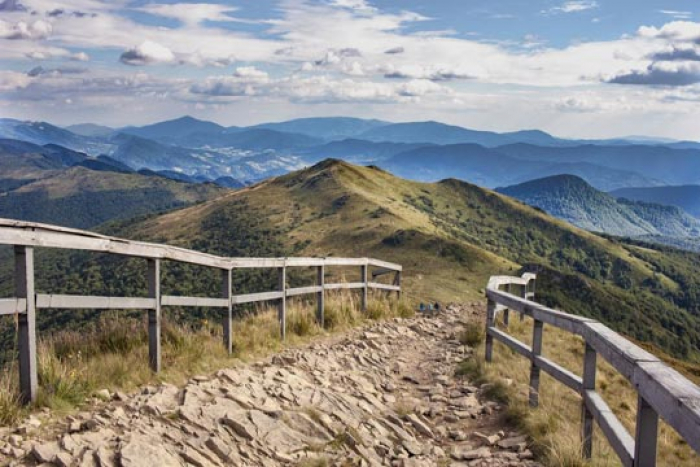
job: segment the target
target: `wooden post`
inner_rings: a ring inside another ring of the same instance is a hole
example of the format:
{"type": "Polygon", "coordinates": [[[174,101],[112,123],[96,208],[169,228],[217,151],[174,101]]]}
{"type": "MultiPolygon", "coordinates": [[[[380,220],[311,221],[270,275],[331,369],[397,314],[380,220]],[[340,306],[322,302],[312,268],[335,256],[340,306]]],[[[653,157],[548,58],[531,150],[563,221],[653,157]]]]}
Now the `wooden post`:
{"type": "Polygon", "coordinates": [[[596,364],[597,356],[595,351],[587,342],[585,346],[583,376],[582,381],[584,394],[582,394],[582,453],[583,459],[592,459],[593,430],[594,422],[593,413],[587,408],[586,401],[585,391],[590,390],[595,390],[596,384],[596,364]]]}
{"type": "Polygon", "coordinates": [[[542,351],[543,331],[544,323],[538,320],[534,320],[532,346],[532,357],[530,371],[529,403],[529,406],[534,408],[538,407],[539,402],[540,368],[536,365],[535,357],[540,356],[542,351]]]}
{"type": "MultiPolygon", "coordinates": [[[[507,328],[509,324],[509,318],[510,310],[506,307],[503,312],[503,322],[505,327],[507,328]]],[[[511,284],[507,284],[506,287],[506,293],[511,293],[511,284]]]]}
{"type": "Polygon", "coordinates": [[[638,396],[638,404],[636,424],[635,449],[633,467],[656,467],[657,451],[658,415],[654,409],[640,396],[638,396]]]}
{"type": "MultiPolygon", "coordinates": [[[[528,285],[526,284],[521,287],[521,298],[526,299],[527,301],[528,291],[528,285]]],[[[524,315],[525,316],[524,312],[520,312],[519,315],[521,323],[524,319],[524,315]]]]}
{"type": "Polygon", "coordinates": [[[325,298],[324,288],[325,282],[325,269],[323,265],[317,267],[317,278],[316,282],[317,286],[321,287],[320,291],[317,294],[317,312],[316,316],[318,325],[322,328],[324,327],[324,320],[325,298]]]}
{"type": "Polygon", "coordinates": [[[26,312],[18,314],[18,340],[19,362],[20,396],[23,403],[30,403],[35,401],[37,396],[37,372],[35,316],[36,312],[34,278],[34,261],[33,248],[24,246],[15,246],[15,297],[26,299],[26,312]]]}
{"type": "Polygon", "coordinates": [[[223,341],[225,348],[230,355],[233,349],[232,318],[232,311],[233,307],[231,299],[232,287],[232,270],[222,270],[222,298],[228,299],[228,305],[226,313],[223,319],[223,341]]]}
{"type": "Polygon", "coordinates": [[[364,313],[367,309],[368,299],[368,265],[365,264],[360,267],[360,272],[361,276],[360,281],[364,284],[361,290],[361,309],[364,313]]]}
{"type": "MultiPolygon", "coordinates": [[[[401,271],[396,271],[394,279],[394,285],[401,287],[402,273],[401,271]]],[[[401,289],[400,289],[398,290],[397,291],[397,300],[401,298],[401,289]]]]}
{"type": "Polygon", "coordinates": [[[494,323],[495,316],[496,304],[492,299],[488,299],[487,308],[486,324],[485,345],[485,359],[488,363],[492,361],[493,347],[493,336],[489,332],[490,328],[493,327],[494,323]]]}
{"type": "Polygon", "coordinates": [[[283,266],[278,269],[278,290],[282,292],[282,296],[279,303],[278,308],[278,317],[280,328],[280,336],[283,341],[286,337],[286,267],[283,266]]]}
{"type": "Polygon", "coordinates": [[[153,372],[159,372],[161,369],[161,301],[160,278],[160,259],[148,259],[148,294],[149,298],[155,299],[155,308],[148,311],[149,349],[149,364],[153,372]]]}

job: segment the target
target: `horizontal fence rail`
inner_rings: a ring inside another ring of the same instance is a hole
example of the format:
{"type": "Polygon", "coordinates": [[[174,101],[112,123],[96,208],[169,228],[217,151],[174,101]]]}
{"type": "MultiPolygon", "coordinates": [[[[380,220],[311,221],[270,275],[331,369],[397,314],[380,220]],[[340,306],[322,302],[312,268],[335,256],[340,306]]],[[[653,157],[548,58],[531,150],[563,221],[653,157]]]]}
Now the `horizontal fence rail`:
{"type": "Polygon", "coordinates": [[[15,270],[15,297],[0,299],[0,315],[15,315],[17,319],[19,369],[21,398],[27,403],[35,400],[37,395],[36,330],[36,312],[42,309],[104,309],[119,310],[138,309],[148,311],[149,363],[153,371],[161,371],[161,310],[163,306],[200,307],[212,307],[226,310],[223,322],[224,345],[230,353],[233,344],[232,327],[232,310],[234,305],[277,301],[281,339],[286,337],[286,298],[311,294],[316,297],[316,320],[323,327],[325,290],[357,289],[361,291],[361,308],[366,311],[369,289],[382,290],[400,297],[402,268],[399,264],[368,258],[342,258],[336,257],[314,258],[236,258],[222,257],[168,245],[132,241],[64,227],[5,219],[0,219],[0,244],[14,246],[15,270]],[[35,293],[34,249],[37,247],[93,251],[145,259],[147,263],[148,297],[110,297],[35,293]],[[166,260],[218,269],[221,273],[221,294],[217,297],[197,297],[161,295],[161,260],[166,260]],[[277,269],[277,289],[272,291],[233,295],[232,270],[251,268],[277,269]],[[360,282],[348,283],[325,283],[326,267],[360,267],[360,282]],[[316,283],[310,286],[287,288],[287,269],[295,267],[316,269],[316,283]],[[393,284],[377,283],[375,278],[392,274],[393,284]]]}
{"type": "Polygon", "coordinates": [[[566,313],[546,307],[534,301],[535,274],[526,273],[522,277],[494,276],[490,280],[485,291],[488,299],[486,325],[485,360],[492,362],[494,339],[531,361],[529,397],[530,407],[538,407],[539,400],[540,371],[544,371],[563,384],[580,394],[582,402],[582,457],[590,459],[592,455],[593,421],[597,424],[624,466],[647,467],[656,465],[659,417],[665,420],[696,452],[700,453],[700,388],[652,354],[637,346],[598,321],[566,313]],[[596,362],[599,354],[630,382],[638,394],[636,429],[633,435],[628,432],[596,389],[596,362]],[[585,343],[583,367],[583,375],[579,376],[542,356],[543,332],[546,324],[582,337],[585,343]],[[519,341],[497,326],[497,315],[503,312],[503,323],[507,330],[510,309],[520,313],[521,319],[526,315],[534,320],[532,347],[519,341]],[[512,292],[518,288],[518,295],[512,292]]]}

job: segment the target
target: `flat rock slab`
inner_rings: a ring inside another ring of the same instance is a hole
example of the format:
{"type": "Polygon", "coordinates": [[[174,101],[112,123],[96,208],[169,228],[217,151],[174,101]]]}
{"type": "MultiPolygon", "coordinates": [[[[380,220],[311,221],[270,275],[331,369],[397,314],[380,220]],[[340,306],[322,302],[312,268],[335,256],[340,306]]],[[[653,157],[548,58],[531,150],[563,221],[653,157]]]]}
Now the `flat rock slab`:
{"type": "Polygon", "coordinates": [[[257,363],[222,369],[212,375],[193,376],[183,388],[170,385],[148,386],[134,394],[115,393],[111,401],[67,419],[53,435],[29,434],[0,441],[0,465],[35,465],[40,462],[55,465],[115,467],[187,466],[210,467],[214,466],[347,465],[392,466],[485,465],[538,466],[528,449],[527,439],[498,424],[497,415],[489,415],[498,405],[483,399],[480,389],[454,377],[457,362],[472,355],[455,337],[466,319],[484,311],[481,305],[448,307],[439,314],[377,323],[297,349],[289,349],[257,363]]]}

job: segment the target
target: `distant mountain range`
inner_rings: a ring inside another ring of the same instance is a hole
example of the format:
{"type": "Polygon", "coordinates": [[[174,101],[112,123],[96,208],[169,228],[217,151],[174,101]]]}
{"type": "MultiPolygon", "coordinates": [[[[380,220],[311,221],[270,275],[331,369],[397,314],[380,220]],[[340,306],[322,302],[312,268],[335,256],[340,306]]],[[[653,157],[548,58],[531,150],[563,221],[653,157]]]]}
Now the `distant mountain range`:
{"type": "Polygon", "coordinates": [[[597,190],[578,177],[567,175],[560,175],[531,181],[518,185],[497,189],[500,193],[510,196],[586,230],[600,232],[620,236],[642,236],[655,235],[675,237],[696,237],[700,235],[700,220],[693,217],[678,207],[616,198],[606,193],[597,190]]]}
{"type": "Polygon", "coordinates": [[[642,187],[624,188],[613,191],[609,194],[619,198],[676,206],[680,207],[695,217],[700,218],[700,185],[684,185],[682,186],[642,187]]]}
{"type": "Polygon", "coordinates": [[[433,121],[396,123],[347,117],[307,118],[242,127],[228,127],[186,116],[180,118],[138,127],[111,128],[89,123],[60,128],[45,122],[26,122],[0,118],[0,137],[30,142],[41,145],[55,144],[93,156],[108,156],[136,171],[149,170],[188,180],[212,181],[228,177],[244,183],[259,180],[302,168],[329,157],[369,165],[377,165],[404,177],[424,181],[455,177],[490,188],[515,184],[546,176],[569,174],[579,176],[598,190],[609,191],[633,187],[700,184],[700,143],[638,137],[586,141],[558,138],[537,129],[502,133],[469,129],[433,121]]]}

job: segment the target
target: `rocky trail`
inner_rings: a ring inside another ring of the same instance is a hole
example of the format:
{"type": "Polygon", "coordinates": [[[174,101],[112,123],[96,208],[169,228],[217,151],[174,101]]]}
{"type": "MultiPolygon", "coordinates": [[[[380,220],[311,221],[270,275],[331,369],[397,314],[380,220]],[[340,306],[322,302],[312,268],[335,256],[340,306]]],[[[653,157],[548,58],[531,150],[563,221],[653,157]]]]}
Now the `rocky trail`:
{"type": "Polygon", "coordinates": [[[42,428],[41,414],[31,418],[12,432],[3,432],[0,441],[0,463],[7,465],[110,466],[266,466],[289,465],[316,466],[536,466],[525,437],[499,425],[500,404],[482,399],[482,389],[454,376],[456,365],[472,352],[455,338],[470,316],[483,313],[482,304],[448,307],[438,315],[395,320],[374,324],[330,340],[288,350],[257,363],[218,371],[215,375],[194,377],[182,388],[170,385],[145,388],[135,395],[109,394],[111,401],[64,419],[50,437],[42,428]]]}

